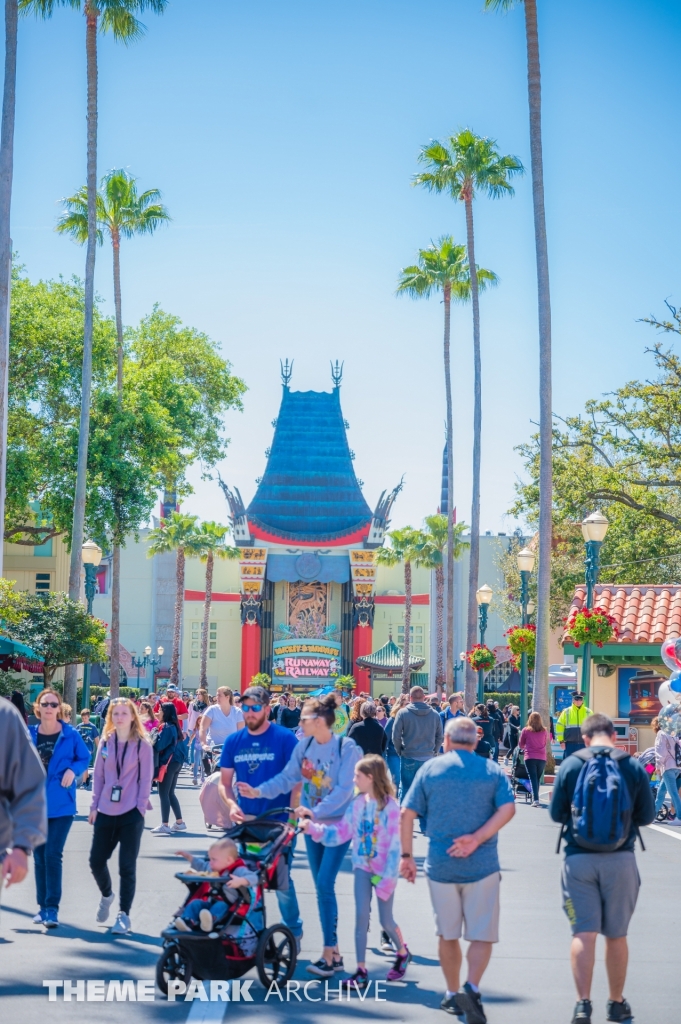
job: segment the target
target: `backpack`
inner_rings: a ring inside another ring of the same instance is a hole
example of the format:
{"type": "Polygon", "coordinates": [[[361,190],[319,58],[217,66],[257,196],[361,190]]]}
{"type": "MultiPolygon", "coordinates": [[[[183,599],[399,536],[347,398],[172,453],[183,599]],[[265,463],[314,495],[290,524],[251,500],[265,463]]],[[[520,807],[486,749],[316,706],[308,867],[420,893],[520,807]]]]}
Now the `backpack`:
{"type": "Polygon", "coordinates": [[[677,767],[681,767],[681,746],[675,738],[674,742],[675,750],[675,760],[677,767]]]}
{"type": "Polygon", "coordinates": [[[580,847],[594,852],[613,852],[622,847],[629,837],[632,825],[632,798],[618,762],[629,755],[617,749],[607,749],[594,752],[587,748],[577,751],[575,755],[585,762],[578,777],[571,805],[572,829],[575,840],[580,847]]]}

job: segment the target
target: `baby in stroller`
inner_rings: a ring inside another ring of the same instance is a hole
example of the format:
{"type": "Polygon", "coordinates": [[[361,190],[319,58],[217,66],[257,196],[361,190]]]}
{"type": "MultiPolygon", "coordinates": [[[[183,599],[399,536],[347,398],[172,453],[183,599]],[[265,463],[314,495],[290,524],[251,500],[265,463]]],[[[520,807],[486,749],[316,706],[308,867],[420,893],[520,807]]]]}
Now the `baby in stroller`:
{"type": "MultiPolygon", "coordinates": [[[[211,933],[227,916],[240,894],[250,906],[249,917],[253,926],[259,930],[258,913],[262,918],[262,913],[257,904],[258,873],[248,868],[240,857],[236,843],[231,838],[224,838],[212,844],[208,851],[208,859],[203,859],[185,851],[177,851],[177,855],[190,861],[190,873],[215,878],[226,878],[217,894],[215,885],[200,886],[196,891],[193,899],[187,902],[172,923],[178,931],[188,932],[199,928],[204,932],[211,933]]],[[[234,935],[242,929],[235,926],[234,935]]]]}

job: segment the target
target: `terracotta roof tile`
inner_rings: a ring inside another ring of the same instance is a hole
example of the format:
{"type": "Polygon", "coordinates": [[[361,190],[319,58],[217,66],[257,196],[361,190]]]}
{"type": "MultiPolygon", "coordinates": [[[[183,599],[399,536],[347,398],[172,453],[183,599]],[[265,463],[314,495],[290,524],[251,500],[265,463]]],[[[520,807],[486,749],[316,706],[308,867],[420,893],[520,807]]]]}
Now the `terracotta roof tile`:
{"type": "MultiPolygon", "coordinates": [[[[594,596],[594,606],[601,607],[616,619],[618,626],[618,643],[645,643],[658,644],[668,637],[681,637],[681,585],[625,585],[601,584],[596,586],[594,596]]],[[[586,587],[582,585],[576,588],[571,608],[582,609],[586,599],[586,587]]]]}

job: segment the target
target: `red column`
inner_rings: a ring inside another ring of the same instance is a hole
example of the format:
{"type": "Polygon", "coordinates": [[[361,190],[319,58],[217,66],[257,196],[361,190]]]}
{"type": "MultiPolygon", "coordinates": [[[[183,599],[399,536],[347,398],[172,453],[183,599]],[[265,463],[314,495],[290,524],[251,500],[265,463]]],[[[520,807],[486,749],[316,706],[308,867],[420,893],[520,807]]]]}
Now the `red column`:
{"type": "Polygon", "coordinates": [[[372,653],[372,644],[373,630],[371,626],[358,624],[353,631],[353,672],[356,682],[356,692],[360,691],[371,692],[370,670],[359,668],[356,663],[358,657],[368,655],[372,653]]]}
{"type": "Polygon", "coordinates": [[[242,626],[241,665],[241,693],[250,685],[252,677],[260,672],[260,662],[261,628],[259,624],[246,622],[242,626]]]}

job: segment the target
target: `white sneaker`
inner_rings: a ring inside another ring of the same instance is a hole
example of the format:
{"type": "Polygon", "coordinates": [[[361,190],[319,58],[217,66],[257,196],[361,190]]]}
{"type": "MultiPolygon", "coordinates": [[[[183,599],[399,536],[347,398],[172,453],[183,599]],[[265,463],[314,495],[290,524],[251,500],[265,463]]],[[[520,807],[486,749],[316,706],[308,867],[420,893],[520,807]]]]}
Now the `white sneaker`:
{"type": "Polygon", "coordinates": [[[187,831],[187,826],[185,822],[180,822],[176,821],[172,827],[172,831],[176,832],[183,831],[187,831]]]}
{"type": "Polygon", "coordinates": [[[665,821],[663,824],[669,827],[681,827],[681,819],[677,818],[673,818],[675,819],[665,821]]]}
{"type": "Polygon", "coordinates": [[[202,909],[199,913],[199,922],[202,931],[207,933],[213,931],[213,918],[209,909],[202,909]]]}
{"type": "Polygon", "coordinates": [[[39,910],[32,920],[32,924],[43,924],[43,910],[39,910]]]}
{"type": "Polygon", "coordinates": [[[154,835],[166,836],[173,835],[173,830],[166,824],[162,824],[152,829],[151,830],[151,834],[154,835]]]}
{"type": "Polygon", "coordinates": [[[113,891],[109,897],[101,897],[96,917],[97,923],[105,923],[108,919],[111,907],[115,898],[113,891]]]}
{"type": "Polygon", "coordinates": [[[131,921],[129,916],[121,911],[119,912],[110,933],[123,935],[131,933],[131,921]]]}

